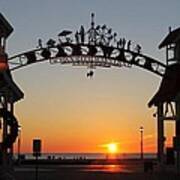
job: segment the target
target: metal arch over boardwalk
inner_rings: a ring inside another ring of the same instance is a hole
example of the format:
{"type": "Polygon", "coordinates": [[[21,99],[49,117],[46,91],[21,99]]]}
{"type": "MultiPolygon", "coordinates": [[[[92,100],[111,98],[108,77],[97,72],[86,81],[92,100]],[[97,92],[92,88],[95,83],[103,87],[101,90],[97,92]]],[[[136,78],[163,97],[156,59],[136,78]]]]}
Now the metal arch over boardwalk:
{"type": "Polygon", "coordinates": [[[96,45],[82,44],[66,43],[62,43],[64,44],[59,44],[55,46],[44,48],[37,49],[16,55],[7,59],[10,66],[10,70],[12,71],[31,64],[48,60],[52,64],[56,63],[65,64],[71,64],[77,66],[86,66],[90,68],[101,67],[108,68],[112,66],[119,67],[132,67],[132,65],[138,66],[145,69],[158,75],[163,76],[166,68],[166,65],[152,58],[142,54],[128,50],[128,49],[119,48],[111,46],[96,45]]]}
{"type": "Polygon", "coordinates": [[[125,38],[118,38],[117,33],[112,31],[113,30],[105,25],[95,25],[94,19],[94,15],[92,12],[91,17],[91,26],[87,31],[82,25],[79,30],[74,33],[69,30],[65,30],[61,31],[58,35],[58,40],[50,39],[48,41],[44,46],[41,39],[38,40],[38,44],[37,49],[22,53],[9,58],[8,61],[11,71],[15,70],[20,68],[31,64],[48,60],[52,64],[57,63],[66,64],[70,64],[78,66],[86,66],[89,68],[101,67],[108,68],[112,66],[121,67],[132,67],[132,65],[138,66],[154,73],[161,76],[165,73],[166,65],[152,58],[142,54],[142,47],[130,40],[127,41],[125,38]]]}

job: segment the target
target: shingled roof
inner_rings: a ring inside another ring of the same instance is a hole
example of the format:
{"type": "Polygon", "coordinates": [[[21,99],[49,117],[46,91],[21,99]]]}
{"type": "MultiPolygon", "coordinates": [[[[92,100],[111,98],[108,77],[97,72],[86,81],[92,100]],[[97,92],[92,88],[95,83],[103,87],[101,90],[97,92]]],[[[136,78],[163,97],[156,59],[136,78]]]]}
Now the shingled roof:
{"type": "Polygon", "coordinates": [[[175,64],[168,66],[166,69],[166,71],[161,83],[160,87],[158,91],[150,101],[148,104],[149,108],[150,107],[154,105],[156,106],[160,103],[172,101],[174,101],[177,96],[180,92],[180,64],[175,64]]]}

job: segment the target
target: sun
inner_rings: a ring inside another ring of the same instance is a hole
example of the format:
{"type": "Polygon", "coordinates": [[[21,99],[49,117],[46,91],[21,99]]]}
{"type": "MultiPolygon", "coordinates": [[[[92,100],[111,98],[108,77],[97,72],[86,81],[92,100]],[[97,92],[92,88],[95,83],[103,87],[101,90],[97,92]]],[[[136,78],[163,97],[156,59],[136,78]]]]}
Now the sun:
{"type": "Polygon", "coordinates": [[[113,154],[117,154],[119,151],[119,143],[117,142],[110,142],[110,143],[99,145],[102,147],[106,149],[106,153],[113,155],[113,154]]]}
{"type": "Polygon", "coordinates": [[[108,145],[107,143],[107,148],[109,153],[114,154],[118,152],[118,147],[117,143],[109,143],[108,145]]]}

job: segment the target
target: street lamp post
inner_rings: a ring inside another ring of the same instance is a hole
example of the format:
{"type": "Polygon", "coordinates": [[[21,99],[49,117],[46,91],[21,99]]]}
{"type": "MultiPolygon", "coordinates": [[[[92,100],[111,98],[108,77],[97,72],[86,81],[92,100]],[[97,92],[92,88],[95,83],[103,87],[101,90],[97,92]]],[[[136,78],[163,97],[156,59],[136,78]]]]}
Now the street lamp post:
{"type": "Polygon", "coordinates": [[[20,160],[21,146],[21,126],[19,126],[18,129],[18,150],[17,148],[18,152],[18,162],[20,160]]]}
{"type": "Polygon", "coordinates": [[[144,158],[143,145],[143,135],[144,129],[142,125],[139,130],[140,130],[140,157],[142,161],[144,158]]]}

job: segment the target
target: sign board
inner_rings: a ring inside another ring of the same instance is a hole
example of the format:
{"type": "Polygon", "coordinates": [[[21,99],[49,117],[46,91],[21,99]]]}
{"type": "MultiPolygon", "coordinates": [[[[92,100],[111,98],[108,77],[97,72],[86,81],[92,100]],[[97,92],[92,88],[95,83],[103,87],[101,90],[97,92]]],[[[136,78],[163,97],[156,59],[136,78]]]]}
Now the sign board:
{"type": "Polygon", "coordinates": [[[173,137],[173,144],[175,151],[180,151],[180,137],[173,137]]]}
{"type": "Polygon", "coordinates": [[[41,156],[41,140],[39,139],[33,139],[33,155],[36,156],[41,156]]]}

